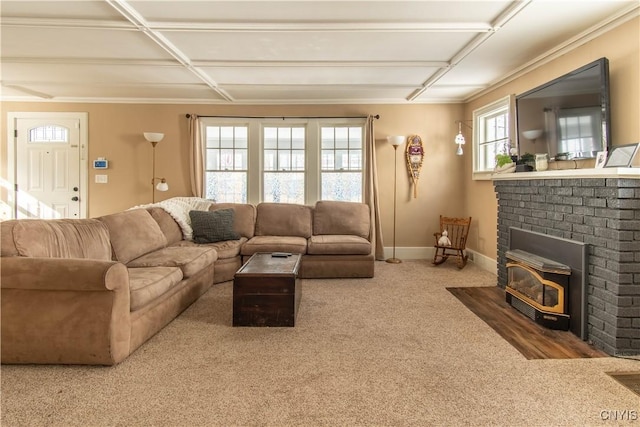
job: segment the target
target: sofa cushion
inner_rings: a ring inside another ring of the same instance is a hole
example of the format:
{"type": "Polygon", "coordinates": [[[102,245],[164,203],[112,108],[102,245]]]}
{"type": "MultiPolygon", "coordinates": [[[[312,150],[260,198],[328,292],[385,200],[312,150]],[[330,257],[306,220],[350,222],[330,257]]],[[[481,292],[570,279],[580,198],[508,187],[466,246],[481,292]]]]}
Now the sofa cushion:
{"type": "Polygon", "coordinates": [[[338,201],[318,201],[315,206],[313,225],[313,235],[353,235],[368,239],[370,234],[370,214],[368,205],[362,203],[338,201]]]}
{"type": "Polygon", "coordinates": [[[302,237],[290,236],[255,236],[242,246],[241,253],[244,256],[248,256],[258,252],[287,252],[301,254],[305,254],[307,249],[307,239],[302,237]]]}
{"type": "Polygon", "coordinates": [[[245,237],[242,237],[237,240],[230,240],[213,243],[203,244],[198,244],[192,241],[188,241],[184,240],[173,245],[174,246],[199,246],[216,249],[218,257],[217,261],[224,259],[227,259],[237,257],[241,255],[241,246],[249,240],[245,237]]]}
{"type": "Polygon", "coordinates": [[[197,243],[212,243],[229,240],[236,240],[240,238],[240,234],[233,229],[235,213],[233,209],[221,209],[213,211],[203,211],[193,210],[189,212],[193,234],[193,240],[197,243]]]}
{"type": "Polygon", "coordinates": [[[13,227],[13,237],[16,250],[20,256],[33,257],[62,258],[80,258],[111,261],[111,246],[109,240],[109,231],[103,223],[95,219],[80,219],[40,220],[34,219],[32,220],[19,220],[13,227]]]}
{"type": "Polygon", "coordinates": [[[213,211],[223,209],[233,209],[235,213],[234,222],[234,230],[244,237],[250,238],[254,236],[255,230],[256,212],[256,208],[253,204],[237,203],[213,203],[208,210],[213,211]]]}
{"type": "Polygon", "coordinates": [[[371,253],[371,243],[363,237],[351,235],[315,235],[309,238],[307,253],[313,255],[366,255],[371,253]]]}
{"type": "Polygon", "coordinates": [[[150,214],[146,209],[134,209],[105,216],[99,218],[108,226],[115,259],[126,264],[130,261],[143,255],[162,248],[166,246],[167,241],[160,227],[150,214]]]}
{"type": "Polygon", "coordinates": [[[17,220],[8,220],[4,221],[0,221],[0,256],[4,257],[15,256],[19,256],[19,254],[15,244],[13,233],[14,227],[20,222],[17,220]]]}
{"type": "Polygon", "coordinates": [[[218,254],[218,259],[222,259],[233,258],[241,255],[241,249],[244,243],[250,240],[245,237],[241,237],[239,240],[231,240],[209,244],[206,245],[206,247],[210,247],[215,249],[218,254]]]}
{"type": "Polygon", "coordinates": [[[147,209],[159,226],[165,236],[168,246],[182,240],[183,236],[182,230],[180,226],[166,210],[160,207],[151,207],[147,209]]]}
{"type": "Polygon", "coordinates": [[[217,259],[217,254],[215,249],[198,246],[172,246],[149,253],[127,263],[127,267],[133,268],[142,267],[179,267],[182,271],[183,277],[188,278],[194,275],[214,263],[217,259]]]}
{"type": "Polygon", "coordinates": [[[256,236],[295,236],[307,238],[312,235],[312,208],[308,206],[302,205],[282,203],[261,203],[257,206],[256,225],[255,232],[256,236]]]}
{"type": "Polygon", "coordinates": [[[153,267],[151,268],[128,268],[129,276],[130,298],[130,310],[134,311],[144,306],[166,292],[181,281],[183,277],[182,272],[178,267],[153,267]]]}

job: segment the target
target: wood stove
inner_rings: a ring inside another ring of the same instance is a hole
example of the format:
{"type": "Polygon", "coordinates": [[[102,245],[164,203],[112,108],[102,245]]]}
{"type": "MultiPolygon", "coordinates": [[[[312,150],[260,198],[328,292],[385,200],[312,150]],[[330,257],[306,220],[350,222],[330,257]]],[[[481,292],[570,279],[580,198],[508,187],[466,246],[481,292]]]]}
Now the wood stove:
{"type": "Polygon", "coordinates": [[[571,268],[558,262],[518,249],[506,251],[508,279],[506,289],[506,301],[516,309],[537,323],[551,329],[568,330],[570,325],[569,298],[569,278],[571,274],[571,268]]]}

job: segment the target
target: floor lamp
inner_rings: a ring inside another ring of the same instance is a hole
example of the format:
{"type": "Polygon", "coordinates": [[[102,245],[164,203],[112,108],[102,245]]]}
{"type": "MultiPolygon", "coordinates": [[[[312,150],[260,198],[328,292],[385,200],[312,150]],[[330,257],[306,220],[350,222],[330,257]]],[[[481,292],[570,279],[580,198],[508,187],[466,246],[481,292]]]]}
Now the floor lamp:
{"type": "Polygon", "coordinates": [[[164,137],[164,133],[148,132],[144,132],[145,139],[151,143],[153,148],[152,163],[152,203],[155,203],[155,190],[162,191],[168,191],[169,187],[167,183],[165,178],[159,178],[155,176],[155,148],[158,142],[160,142],[164,137]],[[156,180],[160,181],[156,186],[155,184],[156,180]]]}
{"type": "Polygon", "coordinates": [[[387,139],[389,143],[391,143],[394,149],[394,194],[393,217],[393,254],[392,258],[385,259],[387,263],[393,263],[395,264],[403,262],[400,259],[396,258],[396,212],[397,198],[396,194],[397,186],[397,151],[398,147],[404,143],[405,137],[403,136],[388,136],[387,139]]]}

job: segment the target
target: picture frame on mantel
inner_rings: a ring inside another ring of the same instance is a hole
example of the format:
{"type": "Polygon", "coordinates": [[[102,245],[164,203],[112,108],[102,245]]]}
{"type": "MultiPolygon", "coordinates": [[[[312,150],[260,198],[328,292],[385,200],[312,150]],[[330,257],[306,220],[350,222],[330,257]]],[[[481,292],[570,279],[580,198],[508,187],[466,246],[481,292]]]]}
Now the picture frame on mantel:
{"type": "Polygon", "coordinates": [[[607,151],[598,151],[596,157],[595,168],[603,168],[607,160],[607,151]]]}
{"type": "Polygon", "coordinates": [[[640,143],[634,143],[625,145],[612,147],[609,155],[606,162],[603,167],[607,168],[620,167],[631,167],[631,164],[640,146],[640,143]]]}

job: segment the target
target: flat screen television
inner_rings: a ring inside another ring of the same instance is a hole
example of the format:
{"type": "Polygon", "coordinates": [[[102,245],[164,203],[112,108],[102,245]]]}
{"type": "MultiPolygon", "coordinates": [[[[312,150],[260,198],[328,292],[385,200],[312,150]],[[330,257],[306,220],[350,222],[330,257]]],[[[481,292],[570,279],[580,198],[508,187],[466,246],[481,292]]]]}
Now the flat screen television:
{"type": "Polygon", "coordinates": [[[516,96],[516,126],[518,138],[518,149],[519,155],[526,153],[548,153],[549,157],[558,160],[587,159],[596,157],[599,151],[608,151],[611,143],[609,84],[609,68],[607,58],[601,58],[538,87],[516,96]]]}

